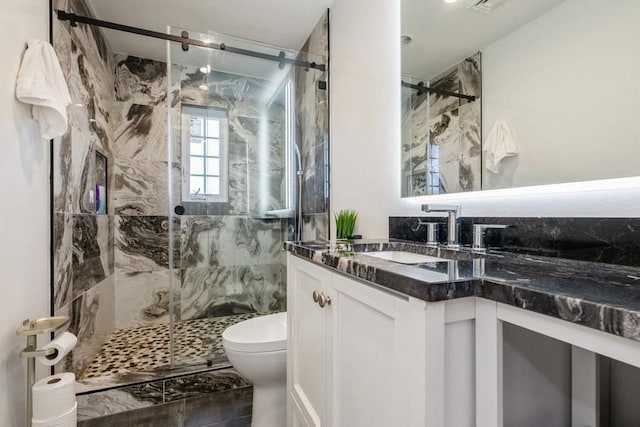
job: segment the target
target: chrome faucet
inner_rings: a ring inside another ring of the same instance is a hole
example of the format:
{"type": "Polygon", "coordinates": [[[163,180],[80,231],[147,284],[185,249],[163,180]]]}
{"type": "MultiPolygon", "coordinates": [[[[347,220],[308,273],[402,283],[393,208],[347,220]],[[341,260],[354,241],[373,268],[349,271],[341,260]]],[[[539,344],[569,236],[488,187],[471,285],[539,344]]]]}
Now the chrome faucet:
{"type": "Polygon", "coordinates": [[[460,213],[460,205],[446,205],[424,204],[421,210],[427,213],[438,212],[443,212],[448,213],[447,240],[447,247],[459,247],[458,238],[458,231],[457,218],[460,213]]]}
{"type": "Polygon", "coordinates": [[[427,238],[426,245],[434,245],[438,243],[438,231],[440,223],[436,222],[424,221],[419,218],[416,226],[411,228],[414,233],[418,231],[422,226],[426,226],[427,232],[427,238]]]}
{"type": "Polygon", "coordinates": [[[485,251],[487,249],[486,240],[486,231],[489,229],[504,229],[509,227],[508,225],[494,224],[473,224],[473,234],[472,249],[475,250],[485,251]]]}

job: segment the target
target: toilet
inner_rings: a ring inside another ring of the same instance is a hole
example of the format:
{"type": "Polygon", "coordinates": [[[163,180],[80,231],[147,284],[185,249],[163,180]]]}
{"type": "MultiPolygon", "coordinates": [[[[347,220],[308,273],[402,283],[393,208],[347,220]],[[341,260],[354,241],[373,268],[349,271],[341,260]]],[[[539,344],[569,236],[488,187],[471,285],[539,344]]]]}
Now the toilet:
{"type": "Polygon", "coordinates": [[[257,317],[232,325],[223,332],[222,337],[223,346],[229,361],[240,374],[253,383],[253,396],[252,427],[282,427],[286,425],[286,367],[287,345],[287,321],[286,312],[257,317]]]}

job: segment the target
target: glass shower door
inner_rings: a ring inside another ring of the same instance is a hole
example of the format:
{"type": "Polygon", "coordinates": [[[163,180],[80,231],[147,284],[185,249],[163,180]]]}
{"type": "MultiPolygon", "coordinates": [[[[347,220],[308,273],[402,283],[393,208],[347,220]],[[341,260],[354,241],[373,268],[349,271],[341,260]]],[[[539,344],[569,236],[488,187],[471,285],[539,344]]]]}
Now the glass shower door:
{"type": "MultiPolygon", "coordinates": [[[[296,106],[296,73],[315,73],[288,64],[257,57],[263,54],[308,60],[308,55],[227,36],[188,31],[189,38],[227,46],[228,51],[192,46],[186,52],[177,42],[168,45],[169,83],[169,200],[171,249],[172,289],[171,314],[172,366],[201,365],[217,366],[227,363],[221,343],[221,334],[229,325],[257,315],[286,310],[286,280],[283,242],[293,237],[298,225],[299,195],[302,179],[299,143],[299,112],[296,106]],[[252,56],[231,53],[234,48],[259,54],[252,56]]],[[[182,35],[184,30],[171,28],[172,34],[182,35]]],[[[323,63],[323,58],[312,58],[310,62],[323,63]]]]}

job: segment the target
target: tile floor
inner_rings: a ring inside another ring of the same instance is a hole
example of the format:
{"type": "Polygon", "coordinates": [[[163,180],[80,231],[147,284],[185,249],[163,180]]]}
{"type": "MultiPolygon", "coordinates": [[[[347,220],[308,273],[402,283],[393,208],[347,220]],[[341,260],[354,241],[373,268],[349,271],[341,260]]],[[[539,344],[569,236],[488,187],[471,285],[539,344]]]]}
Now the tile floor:
{"type": "Polygon", "coordinates": [[[222,333],[228,326],[253,317],[267,313],[251,313],[177,322],[172,326],[168,324],[150,325],[116,330],[103,345],[97,354],[79,378],[78,382],[87,386],[101,386],[105,388],[170,376],[172,372],[179,374],[227,364],[222,343],[222,333]],[[175,342],[173,349],[175,364],[171,365],[171,331],[175,342]]]}

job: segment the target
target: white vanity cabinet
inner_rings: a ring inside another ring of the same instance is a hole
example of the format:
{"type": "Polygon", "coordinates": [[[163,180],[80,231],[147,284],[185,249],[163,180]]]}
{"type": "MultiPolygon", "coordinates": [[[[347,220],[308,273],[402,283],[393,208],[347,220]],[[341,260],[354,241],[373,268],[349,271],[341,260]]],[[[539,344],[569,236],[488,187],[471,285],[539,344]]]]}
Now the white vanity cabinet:
{"type": "MultiPolygon", "coordinates": [[[[599,425],[600,407],[607,409],[607,394],[602,394],[600,380],[606,379],[599,371],[599,356],[628,365],[628,369],[640,368],[640,342],[550,316],[475,296],[437,302],[427,302],[343,275],[334,270],[294,256],[287,254],[288,273],[289,351],[287,365],[289,426],[362,427],[388,426],[429,427],[500,427],[510,425],[568,425],[582,427],[599,425]],[[539,372],[551,372],[545,352],[537,348],[532,352],[516,334],[547,345],[560,349],[562,366],[552,365],[557,381],[547,381],[539,372]],[[525,377],[532,371],[534,381],[518,384],[518,378],[525,377]],[[543,409],[538,412],[522,409],[526,407],[543,409]],[[551,390],[552,399],[544,391],[551,390]]],[[[622,407],[616,417],[633,418],[640,410],[622,407]]],[[[622,326],[637,332],[637,325],[629,323],[622,326]]]]}
{"type": "Polygon", "coordinates": [[[409,426],[421,421],[411,418],[417,416],[423,405],[420,396],[424,396],[424,370],[420,368],[424,345],[424,327],[412,328],[411,324],[416,321],[420,324],[420,317],[424,310],[424,303],[391,293],[340,275],[288,254],[288,278],[289,350],[287,379],[288,383],[288,426],[326,426],[341,427],[409,426]],[[323,308],[313,297],[314,292],[326,301],[323,308]]]}
{"type": "Polygon", "coordinates": [[[315,291],[330,295],[332,287],[332,273],[327,269],[294,258],[288,253],[287,272],[288,339],[287,376],[287,417],[289,426],[326,426],[329,413],[328,408],[329,395],[328,390],[329,334],[327,309],[319,306],[312,296],[315,291]]]}

